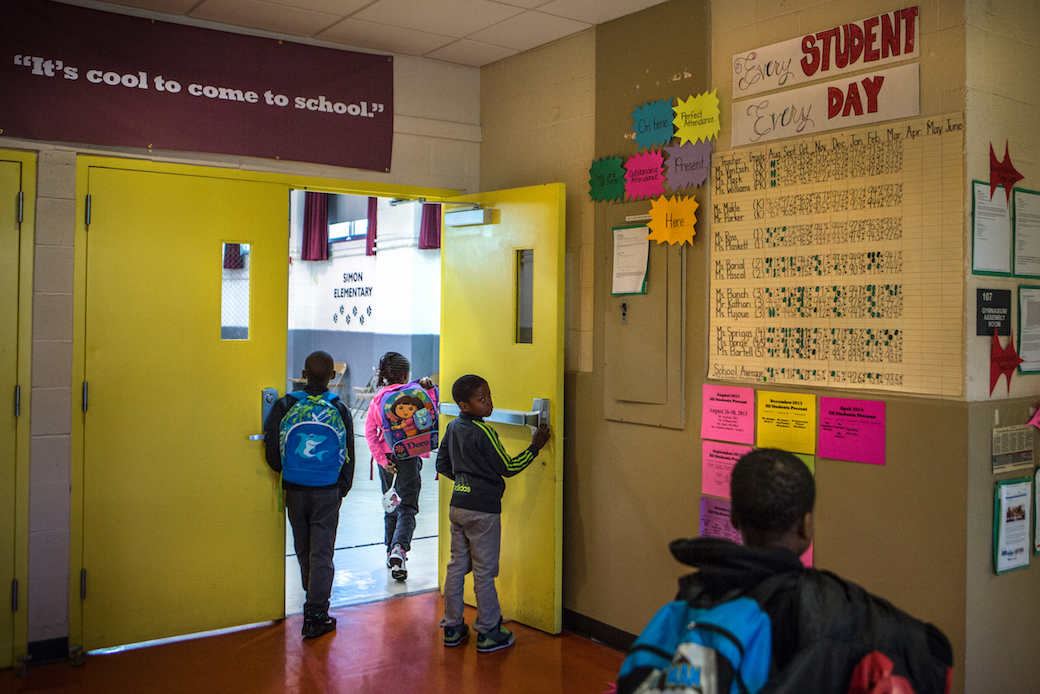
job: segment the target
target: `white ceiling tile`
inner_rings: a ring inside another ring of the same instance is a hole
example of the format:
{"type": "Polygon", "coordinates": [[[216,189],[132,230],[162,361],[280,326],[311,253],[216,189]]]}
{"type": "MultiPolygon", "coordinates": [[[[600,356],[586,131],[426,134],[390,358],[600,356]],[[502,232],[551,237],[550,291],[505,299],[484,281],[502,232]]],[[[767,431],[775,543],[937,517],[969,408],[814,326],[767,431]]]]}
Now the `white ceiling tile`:
{"type": "Polygon", "coordinates": [[[486,29],[471,34],[468,38],[480,42],[514,49],[518,51],[525,51],[566,36],[579,32],[593,25],[535,11],[528,11],[505,20],[486,29]]]}
{"type": "Polygon", "coordinates": [[[110,0],[111,4],[121,5],[170,14],[184,15],[194,6],[198,3],[198,0],[110,0]]]}
{"type": "Polygon", "coordinates": [[[593,24],[600,24],[660,4],[667,0],[554,0],[539,7],[539,11],[593,24]]]}
{"type": "Polygon", "coordinates": [[[425,55],[427,58],[479,67],[505,58],[518,53],[518,51],[502,47],[489,45],[467,40],[460,40],[425,55]]]}
{"type": "Polygon", "coordinates": [[[371,3],[373,0],[266,0],[270,2],[295,8],[310,10],[345,17],[371,3]]]}
{"type": "Polygon", "coordinates": [[[525,8],[526,9],[533,9],[545,4],[551,0],[489,0],[495,3],[525,8]]]}
{"type": "Polygon", "coordinates": [[[353,18],[461,38],[522,12],[520,8],[484,0],[379,0],[355,14],[353,18]]]}
{"type": "Polygon", "coordinates": [[[299,36],[312,36],[341,18],[333,15],[288,7],[258,0],[206,0],[191,12],[189,16],[201,19],[299,36]]]}
{"type": "Polygon", "coordinates": [[[315,38],[357,47],[390,52],[405,55],[421,55],[451,43],[456,39],[426,32],[400,28],[348,18],[316,36],[315,38]]]}

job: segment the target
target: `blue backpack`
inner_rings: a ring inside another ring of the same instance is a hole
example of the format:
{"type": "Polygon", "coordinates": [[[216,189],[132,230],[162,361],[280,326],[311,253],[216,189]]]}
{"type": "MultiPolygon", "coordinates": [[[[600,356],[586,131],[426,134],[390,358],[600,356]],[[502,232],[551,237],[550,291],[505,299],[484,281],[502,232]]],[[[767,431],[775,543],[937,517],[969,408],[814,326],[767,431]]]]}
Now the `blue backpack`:
{"type": "Polygon", "coordinates": [[[289,394],[297,400],[282,419],[279,428],[279,437],[283,479],[291,483],[311,487],[323,487],[337,483],[346,456],[346,428],[342,417],[334,402],[339,396],[327,391],[319,395],[310,395],[304,391],[296,391],[289,394]]]}
{"type": "Polygon", "coordinates": [[[686,601],[677,601],[667,604],[658,611],[633,643],[619,673],[617,692],[622,693],[654,694],[661,692],[696,692],[704,694],[757,694],[769,679],[772,650],[770,619],[755,599],[743,596],[707,608],[693,607],[686,601]]]}

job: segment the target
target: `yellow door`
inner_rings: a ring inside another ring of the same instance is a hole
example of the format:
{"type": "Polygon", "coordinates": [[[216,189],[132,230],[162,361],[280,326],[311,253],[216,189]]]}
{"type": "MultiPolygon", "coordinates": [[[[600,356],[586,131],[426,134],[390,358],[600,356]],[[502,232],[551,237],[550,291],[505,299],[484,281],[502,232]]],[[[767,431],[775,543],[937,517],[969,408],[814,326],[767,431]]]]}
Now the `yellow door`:
{"type": "MultiPolygon", "coordinates": [[[[15,558],[17,459],[18,419],[16,415],[15,391],[18,384],[18,346],[20,231],[18,215],[18,203],[21,186],[22,166],[20,162],[5,160],[0,151],[0,432],[0,539],[0,595],[8,596],[15,579],[15,558]]],[[[0,668],[9,667],[13,664],[15,613],[12,604],[5,599],[0,605],[0,668]]],[[[21,588],[19,609],[25,610],[24,600],[25,591],[21,588]]],[[[21,412],[27,418],[28,410],[21,412]]]]}
{"type": "Polygon", "coordinates": [[[90,219],[86,234],[85,378],[87,407],[83,417],[83,466],[82,631],[84,648],[94,649],[284,617],[284,517],[279,508],[277,478],[263,461],[263,444],[247,438],[261,431],[261,390],[285,384],[289,187],[281,184],[91,166],[88,175],[90,219]],[[230,281],[223,262],[224,243],[239,243],[249,276],[237,271],[230,281]],[[229,295],[248,290],[244,308],[228,309],[229,295]]]}
{"type": "MultiPolygon", "coordinates": [[[[442,399],[450,401],[451,384],[461,375],[474,372],[488,380],[496,410],[530,411],[535,398],[549,399],[553,436],[534,462],[519,475],[509,478],[503,501],[501,563],[497,586],[504,617],[552,633],[561,632],[562,534],[562,486],[564,311],[564,185],[555,184],[453,198],[445,205],[448,212],[455,202],[477,203],[493,209],[492,224],[458,227],[444,226],[442,246],[442,311],[440,357],[442,399]]],[[[440,482],[440,583],[442,587],[451,548],[447,511],[452,492],[450,480],[440,482]]],[[[509,454],[516,455],[531,443],[531,430],[523,426],[493,424],[509,454]]],[[[471,578],[467,577],[467,602],[474,605],[471,578]]]]}

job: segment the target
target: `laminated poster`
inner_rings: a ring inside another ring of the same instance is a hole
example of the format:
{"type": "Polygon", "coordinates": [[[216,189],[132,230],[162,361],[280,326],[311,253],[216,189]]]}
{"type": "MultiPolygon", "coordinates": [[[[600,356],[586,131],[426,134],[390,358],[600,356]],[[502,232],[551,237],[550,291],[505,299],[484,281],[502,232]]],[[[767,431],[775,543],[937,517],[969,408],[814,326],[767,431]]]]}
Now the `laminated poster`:
{"type": "MultiPolygon", "coordinates": [[[[712,537],[730,540],[739,544],[743,544],[742,538],[738,530],[733,527],[730,521],[730,504],[729,500],[722,500],[702,496],[700,504],[700,537],[712,537]]],[[[814,548],[811,544],[809,548],[800,558],[802,564],[807,567],[813,567],[813,554],[814,548]]]]}
{"type": "Polygon", "coordinates": [[[1034,480],[1027,478],[1022,478],[996,482],[994,508],[994,556],[995,570],[998,575],[1014,569],[1027,568],[1029,564],[1030,532],[1030,515],[1032,504],[1031,496],[1034,480]]]}
{"type": "Polygon", "coordinates": [[[828,458],[880,465],[885,465],[885,403],[881,401],[871,401],[821,397],[820,406],[818,456],[828,458]]]}
{"type": "Polygon", "coordinates": [[[749,387],[729,387],[704,384],[702,391],[702,415],[701,438],[749,444],[754,444],[754,390],[749,387]]]}
{"type": "Polygon", "coordinates": [[[702,493],[726,499],[730,499],[730,480],[733,467],[742,456],[752,451],[751,447],[704,440],[702,444],[702,493]]]}
{"type": "Polygon", "coordinates": [[[777,448],[796,453],[815,454],[816,426],[816,395],[806,394],[758,391],[757,398],[757,412],[758,448],[777,448]]]}

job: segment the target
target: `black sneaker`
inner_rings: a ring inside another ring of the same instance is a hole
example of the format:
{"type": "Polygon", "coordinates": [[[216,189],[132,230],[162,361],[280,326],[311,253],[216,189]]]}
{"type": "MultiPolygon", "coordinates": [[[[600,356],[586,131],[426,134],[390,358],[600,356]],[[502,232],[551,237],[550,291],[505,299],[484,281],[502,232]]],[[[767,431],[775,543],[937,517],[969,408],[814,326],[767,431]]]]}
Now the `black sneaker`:
{"type": "Polygon", "coordinates": [[[318,614],[310,615],[305,613],[302,631],[302,635],[304,639],[317,638],[336,629],[336,619],[328,615],[327,611],[318,614]]]}
{"type": "Polygon", "coordinates": [[[460,645],[463,641],[467,639],[469,635],[469,627],[464,623],[457,626],[448,626],[444,627],[444,635],[443,642],[446,647],[452,647],[460,645]]]}
{"type": "Polygon", "coordinates": [[[486,634],[479,634],[477,641],[477,651],[481,653],[486,653],[495,651],[506,648],[513,645],[514,641],[514,634],[500,624],[491,631],[486,634]]]}

